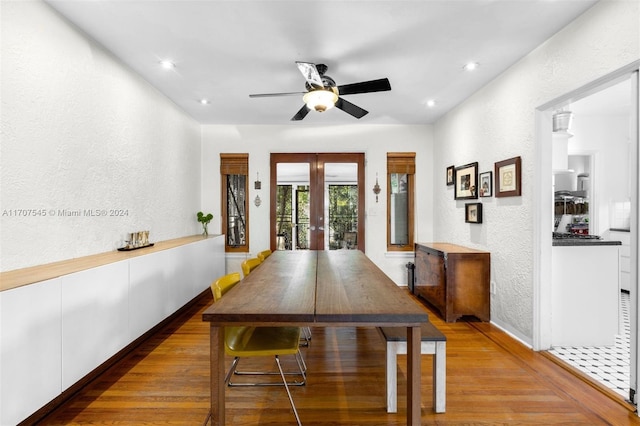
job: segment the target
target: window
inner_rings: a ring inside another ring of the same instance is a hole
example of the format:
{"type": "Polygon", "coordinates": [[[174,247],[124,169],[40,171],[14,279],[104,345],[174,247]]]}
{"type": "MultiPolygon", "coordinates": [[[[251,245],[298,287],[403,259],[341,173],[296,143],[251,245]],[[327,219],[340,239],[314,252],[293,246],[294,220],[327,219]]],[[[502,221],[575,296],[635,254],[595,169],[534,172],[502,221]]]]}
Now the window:
{"type": "Polygon", "coordinates": [[[387,186],[388,190],[387,205],[387,250],[392,251],[414,251],[414,185],[415,163],[415,153],[387,153],[387,186]]]}
{"type": "Polygon", "coordinates": [[[225,250],[228,252],[248,252],[249,230],[247,194],[248,196],[248,154],[220,154],[221,176],[222,213],[221,216],[223,233],[225,233],[225,250]]]}

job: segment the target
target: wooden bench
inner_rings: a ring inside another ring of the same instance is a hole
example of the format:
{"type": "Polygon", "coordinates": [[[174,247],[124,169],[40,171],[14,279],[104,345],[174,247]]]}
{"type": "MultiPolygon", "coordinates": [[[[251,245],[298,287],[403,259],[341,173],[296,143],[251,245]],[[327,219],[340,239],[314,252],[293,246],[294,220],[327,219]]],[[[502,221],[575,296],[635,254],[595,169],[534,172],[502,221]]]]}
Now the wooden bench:
{"type": "MultiPolygon", "coordinates": [[[[446,336],[430,323],[424,323],[421,327],[421,354],[428,354],[433,355],[433,400],[435,413],[444,413],[446,402],[446,336]]],[[[386,344],[386,381],[387,413],[397,413],[397,354],[407,354],[406,328],[384,327],[377,327],[386,344]]]]}

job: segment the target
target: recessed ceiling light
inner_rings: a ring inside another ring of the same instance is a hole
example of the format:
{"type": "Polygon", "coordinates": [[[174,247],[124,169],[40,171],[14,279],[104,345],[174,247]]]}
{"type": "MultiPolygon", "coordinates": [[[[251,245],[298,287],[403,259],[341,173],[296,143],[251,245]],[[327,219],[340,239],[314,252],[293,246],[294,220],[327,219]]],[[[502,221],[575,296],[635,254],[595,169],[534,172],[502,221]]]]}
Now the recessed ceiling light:
{"type": "Polygon", "coordinates": [[[436,104],[435,100],[431,99],[426,102],[426,105],[429,107],[434,107],[436,104]]]}
{"type": "Polygon", "coordinates": [[[160,61],[160,63],[161,66],[166,69],[171,69],[175,68],[175,64],[172,61],[168,60],[164,60],[160,61]]]}
{"type": "Polygon", "coordinates": [[[206,105],[210,104],[210,101],[207,99],[200,99],[199,101],[202,105],[206,105]]]}
{"type": "Polygon", "coordinates": [[[463,69],[467,71],[472,71],[478,68],[479,64],[480,63],[474,62],[469,62],[463,66],[463,69]]]}

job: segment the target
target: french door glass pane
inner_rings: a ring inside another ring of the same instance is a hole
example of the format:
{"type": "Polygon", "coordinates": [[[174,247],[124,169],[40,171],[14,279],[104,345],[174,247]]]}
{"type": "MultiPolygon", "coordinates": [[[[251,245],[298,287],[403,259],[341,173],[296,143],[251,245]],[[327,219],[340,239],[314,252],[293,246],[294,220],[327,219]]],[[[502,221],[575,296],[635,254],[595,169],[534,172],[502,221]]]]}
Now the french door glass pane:
{"type": "Polygon", "coordinates": [[[356,247],[357,242],[358,206],[358,198],[357,185],[329,185],[329,216],[329,250],[342,249],[340,248],[352,249],[356,247]]]}
{"type": "Polygon", "coordinates": [[[325,249],[331,250],[344,249],[357,249],[358,213],[358,163],[324,163],[325,195],[325,234],[325,249]]]}
{"type": "Polygon", "coordinates": [[[310,204],[309,193],[309,163],[278,163],[277,168],[276,216],[276,250],[288,250],[309,249],[310,204]]]}

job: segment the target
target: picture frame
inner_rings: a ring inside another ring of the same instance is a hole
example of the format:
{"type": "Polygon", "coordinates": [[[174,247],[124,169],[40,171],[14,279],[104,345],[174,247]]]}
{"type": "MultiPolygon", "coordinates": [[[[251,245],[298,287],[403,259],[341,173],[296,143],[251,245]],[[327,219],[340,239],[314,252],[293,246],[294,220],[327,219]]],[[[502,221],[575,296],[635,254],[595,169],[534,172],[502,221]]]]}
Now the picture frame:
{"type": "Polygon", "coordinates": [[[465,199],[478,199],[478,193],[477,189],[478,181],[478,162],[474,162],[461,166],[455,168],[454,179],[455,180],[454,187],[454,197],[456,200],[465,199]]]}
{"type": "Polygon", "coordinates": [[[446,185],[449,186],[454,185],[455,181],[454,182],[455,172],[455,167],[456,166],[452,165],[446,168],[446,185]]]}
{"type": "Polygon", "coordinates": [[[466,203],[465,206],[465,223],[471,223],[480,224],[483,222],[482,211],[482,203],[466,203]]]}
{"type": "Polygon", "coordinates": [[[493,171],[488,171],[479,174],[479,197],[491,197],[493,194],[493,171]]]}
{"type": "Polygon", "coordinates": [[[521,196],[521,157],[518,156],[495,163],[495,197],[504,197],[521,196]]]}

